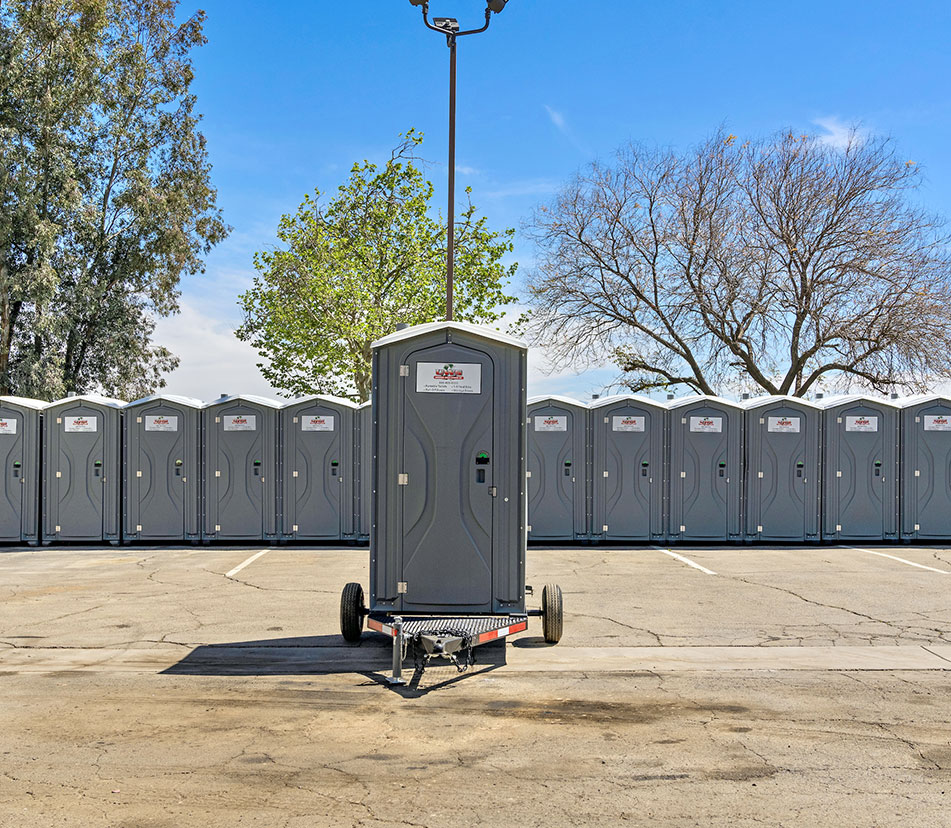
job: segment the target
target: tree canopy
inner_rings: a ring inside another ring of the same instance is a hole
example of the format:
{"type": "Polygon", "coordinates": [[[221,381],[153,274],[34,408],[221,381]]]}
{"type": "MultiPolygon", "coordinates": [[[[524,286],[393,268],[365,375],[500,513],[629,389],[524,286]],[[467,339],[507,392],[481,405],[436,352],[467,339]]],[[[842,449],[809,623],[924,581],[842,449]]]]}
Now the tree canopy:
{"type": "MultiPolygon", "coordinates": [[[[240,300],[247,318],[236,334],[252,344],[266,360],[258,365],[271,384],[289,394],[328,393],[365,401],[371,390],[371,342],[393,331],[397,323],[420,324],[441,318],[445,305],[446,222],[431,212],[432,184],[426,179],[415,154],[423,136],[410,129],[382,166],[366,161],[353,165],[349,178],[325,204],[319,192],[306,197],[296,213],[282,216],[277,235],[282,247],[257,253],[254,262],[259,274],[240,300]]],[[[501,319],[503,306],[516,300],[504,292],[518,265],[503,265],[502,258],[512,250],[513,230],[491,231],[470,200],[455,226],[454,318],[488,325],[501,319]]]]}
{"type": "Polygon", "coordinates": [[[833,389],[854,384],[868,389],[917,391],[951,375],[951,256],[943,222],[917,205],[913,196],[921,178],[917,165],[899,155],[893,140],[852,134],[845,146],[833,146],[816,137],[786,131],[764,140],[743,142],[721,132],[686,153],[631,145],[620,150],[612,163],[594,163],[568,183],[551,203],[537,208],[528,228],[538,245],[537,277],[531,282],[532,331],[549,345],[557,364],[602,361],[606,352],[621,370],[621,384],[634,391],[682,386],[708,394],[728,385],[774,394],[803,394],[822,387],[833,389]]]}
{"type": "Polygon", "coordinates": [[[3,0],[0,9],[0,391],[50,399],[69,391],[99,390],[118,396],[139,396],[165,384],[161,375],[178,364],[174,354],[152,342],[155,317],[176,312],[180,276],[203,271],[203,256],[227,234],[210,180],[210,167],[190,85],[194,76],[189,51],[204,43],[202,11],[181,24],[175,22],[176,0],[3,0]]]}

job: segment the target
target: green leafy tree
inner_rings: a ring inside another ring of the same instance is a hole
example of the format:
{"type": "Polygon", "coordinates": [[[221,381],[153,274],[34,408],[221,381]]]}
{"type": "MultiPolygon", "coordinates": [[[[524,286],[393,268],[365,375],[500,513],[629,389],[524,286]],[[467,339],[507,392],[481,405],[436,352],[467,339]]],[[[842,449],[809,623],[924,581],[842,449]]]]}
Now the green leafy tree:
{"type": "MultiPolygon", "coordinates": [[[[296,214],[283,216],[277,232],[282,248],[256,254],[254,264],[260,275],[240,298],[247,319],[237,332],[238,337],[252,344],[267,361],[258,364],[267,380],[289,394],[329,393],[366,401],[371,391],[371,342],[393,331],[397,322],[420,324],[441,318],[445,308],[445,223],[429,211],[433,188],[420,169],[415,154],[423,136],[410,129],[382,167],[367,161],[353,166],[348,180],[325,206],[320,203],[320,193],[306,197],[296,214]]],[[[518,265],[505,266],[501,259],[512,250],[513,230],[492,232],[470,201],[455,228],[454,317],[459,320],[490,324],[500,320],[504,306],[516,300],[504,292],[518,265]]]]}
{"type": "Polygon", "coordinates": [[[204,255],[227,235],[210,181],[210,167],[190,85],[193,77],[189,51],[204,43],[202,11],[180,25],[175,22],[176,0],[0,0],[0,392],[51,398],[68,391],[100,390],[119,396],[138,396],[165,384],[161,375],[178,365],[173,353],[151,342],[155,318],[176,312],[180,277],[202,271],[204,255]]]}

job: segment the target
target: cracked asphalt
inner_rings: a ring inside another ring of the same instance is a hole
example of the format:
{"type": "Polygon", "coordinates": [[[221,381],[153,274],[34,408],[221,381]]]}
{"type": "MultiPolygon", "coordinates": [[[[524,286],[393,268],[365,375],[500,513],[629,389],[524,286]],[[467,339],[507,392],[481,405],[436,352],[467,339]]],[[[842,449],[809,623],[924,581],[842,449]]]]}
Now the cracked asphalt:
{"type": "Polygon", "coordinates": [[[707,574],[655,550],[587,546],[529,551],[529,584],[559,583],[565,592],[565,634],[559,646],[544,646],[536,618],[517,640],[479,648],[476,669],[460,676],[451,666],[434,666],[400,692],[385,686],[388,641],[368,633],[359,647],[342,646],[336,621],[340,589],[347,580],[367,581],[367,551],[359,548],[274,548],[230,578],[226,574],[259,550],[210,547],[5,550],[0,558],[0,826],[51,826],[455,826],[666,825],[679,826],[946,826],[951,786],[951,589],[951,552],[946,549],[902,547],[675,548],[678,554],[716,574],[707,574]]]}

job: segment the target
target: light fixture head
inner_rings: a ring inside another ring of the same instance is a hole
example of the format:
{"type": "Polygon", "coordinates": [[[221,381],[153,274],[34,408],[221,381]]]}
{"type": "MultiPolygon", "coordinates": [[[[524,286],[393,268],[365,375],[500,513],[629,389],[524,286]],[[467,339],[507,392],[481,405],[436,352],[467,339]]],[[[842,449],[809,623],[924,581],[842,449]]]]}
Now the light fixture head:
{"type": "Polygon", "coordinates": [[[507,0],[487,0],[487,6],[489,10],[495,13],[501,12],[505,7],[507,0]]]}
{"type": "Polygon", "coordinates": [[[433,25],[437,28],[448,33],[454,33],[459,31],[459,24],[456,18],[438,17],[433,19],[433,25]]]}
{"type": "Polygon", "coordinates": [[[424,8],[427,4],[427,0],[409,0],[410,4],[414,6],[424,6],[424,8]]]}

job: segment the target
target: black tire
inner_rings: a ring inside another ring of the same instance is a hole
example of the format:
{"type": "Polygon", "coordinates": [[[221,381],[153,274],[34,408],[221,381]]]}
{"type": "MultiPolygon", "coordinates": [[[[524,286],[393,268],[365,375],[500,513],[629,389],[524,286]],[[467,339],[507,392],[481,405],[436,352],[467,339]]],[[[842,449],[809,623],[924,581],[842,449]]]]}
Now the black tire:
{"type": "Polygon", "coordinates": [[[352,582],[345,585],[341,595],[340,614],[340,624],[341,634],[347,642],[354,643],[359,641],[362,634],[364,622],[364,594],[362,586],[358,583],[352,582]]]}
{"type": "Polygon", "coordinates": [[[555,584],[546,584],[542,591],[542,616],[544,640],[548,643],[558,643],[562,635],[563,627],[563,602],[561,588],[555,584]]]}

